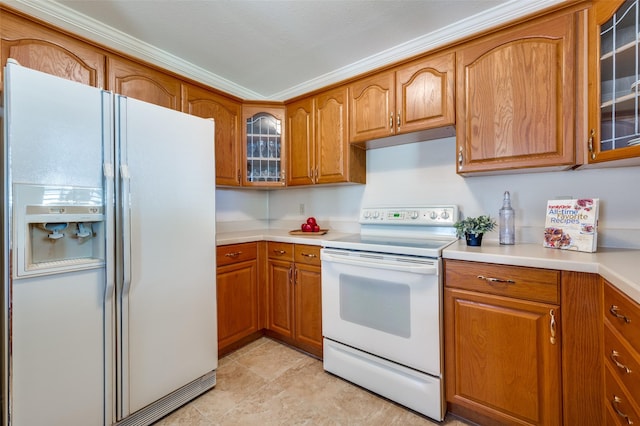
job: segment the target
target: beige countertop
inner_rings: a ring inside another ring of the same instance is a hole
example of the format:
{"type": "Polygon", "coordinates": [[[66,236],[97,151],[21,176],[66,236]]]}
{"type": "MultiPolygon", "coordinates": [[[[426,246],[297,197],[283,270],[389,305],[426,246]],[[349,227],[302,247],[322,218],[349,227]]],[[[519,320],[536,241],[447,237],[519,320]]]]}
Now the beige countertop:
{"type": "MultiPolygon", "coordinates": [[[[640,250],[607,248],[598,248],[597,253],[588,253],[545,248],[540,244],[531,244],[501,245],[496,241],[483,241],[482,247],[471,247],[461,240],[443,250],[443,258],[541,268],[593,273],[597,273],[606,279],[636,302],[640,304],[640,250]]],[[[350,234],[331,230],[323,235],[290,235],[287,229],[258,229],[234,232],[218,233],[216,239],[217,245],[225,245],[265,240],[269,241],[316,245],[322,245],[322,241],[343,237],[350,234]]]]}
{"type": "Polygon", "coordinates": [[[481,248],[467,246],[465,241],[460,240],[445,249],[442,258],[542,268],[580,272],[597,273],[606,279],[636,302],[640,304],[640,250],[608,248],[600,248],[594,253],[589,253],[545,248],[540,244],[501,245],[496,241],[483,241],[481,248]]]}
{"type": "Polygon", "coordinates": [[[289,234],[289,230],[275,229],[259,229],[253,230],[220,233],[216,234],[216,245],[226,245],[265,240],[270,241],[314,245],[322,245],[322,241],[343,237],[351,234],[329,230],[326,234],[320,235],[311,234],[307,235],[293,235],[289,234]]]}

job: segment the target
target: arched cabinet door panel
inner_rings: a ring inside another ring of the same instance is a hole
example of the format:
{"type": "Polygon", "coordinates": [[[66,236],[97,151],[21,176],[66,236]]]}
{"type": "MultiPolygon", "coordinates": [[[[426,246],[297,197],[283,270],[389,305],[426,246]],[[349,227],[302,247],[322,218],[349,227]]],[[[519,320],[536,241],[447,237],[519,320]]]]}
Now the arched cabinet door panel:
{"type": "Polygon", "coordinates": [[[109,82],[108,89],[122,95],[140,100],[175,110],[180,110],[181,105],[180,101],[181,85],[181,81],[168,75],[150,68],[122,59],[113,57],[109,57],[107,61],[108,76],[109,82]]]}
{"type": "Polygon", "coordinates": [[[94,47],[30,21],[0,10],[1,59],[3,68],[9,58],[17,60],[22,66],[95,87],[104,87],[105,81],[105,55],[94,47]]]}
{"type": "Polygon", "coordinates": [[[242,114],[242,108],[241,103],[198,87],[186,84],[182,85],[182,111],[186,113],[204,118],[213,118],[215,123],[215,152],[216,174],[216,184],[223,186],[241,186],[241,171],[240,167],[241,149],[240,136],[241,132],[240,125],[240,118],[242,114]]]}

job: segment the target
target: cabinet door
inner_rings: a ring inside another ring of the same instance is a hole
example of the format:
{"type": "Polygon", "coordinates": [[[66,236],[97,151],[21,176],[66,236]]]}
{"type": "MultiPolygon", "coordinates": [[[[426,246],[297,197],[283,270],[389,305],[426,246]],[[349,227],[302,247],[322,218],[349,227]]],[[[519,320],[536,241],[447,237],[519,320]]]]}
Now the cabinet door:
{"type": "Polygon", "coordinates": [[[508,170],[536,167],[555,169],[571,168],[575,163],[575,87],[574,18],[572,14],[568,14],[521,26],[466,44],[457,53],[457,119],[457,173],[508,170]]]}
{"type": "Polygon", "coordinates": [[[640,94],[640,72],[637,65],[640,61],[637,32],[639,4],[637,0],[595,1],[589,13],[589,97],[588,162],[593,163],[615,160],[627,160],[625,164],[640,164],[640,130],[638,126],[640,115],[640,108],[637,101],[640,94]]]}
{"type": "Polygon", "coordinates": [[[287,185],[309,185],[315,183],[315,172],[313,114],[313,98],[306,98],[290,104],[286,106],[286,114],[288,150],[288,162],[287,185]]]}
{"type": "Polygon", "coordinates": [[[241,104],[225,97],[195,86],[183,84],[182,89],[182,111],[194,115],[205,118],[213,118],[215,122],[215,150],[216,184],[227,186],[241,186],[240,159],[241,154],[240,129],[241,104]]]}
{"type": "Polygon", "coordinates": [[[288,338],[293,338],[293,321],[292,317],[293,313],[293,263],[270,259],[268,266],[268,329],[281,335],[288,338]]]}
{"type": "Polygon", "coordinates": [[[321,268],[318,266],[314,266],[302,264],[295,264],[294,285],[295,300],[294,304],[295,320],[295,333],[294,338],[297,344],[303,349],[319,357],[322,357],[322,321],[321,298],[321,268]]]}
{"type": "Polygon", "coordinates": [[[5,11],[1,11],[0,37],[2,69],[10,57],[17,60],[22,66],[95,87],[104,87],[105,63],[105,56],[98,49],[27,20],[16,16],[5,11]]]}
{"type": "Polygon", "coordinates": [[[395,131],[394,121],[395,117],[394,111],[395,93],[395,72],[386,72],[377,74],[352,83],[349,88],[350,109],[349,113],[350,133],[350,142],[360,142],[393,135],[395,131]]]}
{"type": "Polygon", "coordinates": [[[175,110],[180,110],[181,106],[180,102],[181,82],[176,78],[136,63],[123,59],[110,56],[107,61],[108,75],[108,89],[113,91],[119,94],[175,110]]]}
{"type": "Polygon", "coordinates": [[[286,170],[287,170],[285,138],[285,107],[253,105],[243,105],[243,157],[247,163],[243,165],[243,186],[278,187],[284,186],[286,182],[286,170]]]}
{"type": "Polygon", "coordinates": [[[455,78],[455,53],[429,57],[416,61],[396,69],[396,133],[404,133],[455,124],[454,94],[455,78]]]}
{"type": "Polygon", "coordinates": [[[257,262],[254,258],[254,260],[231,264],[217,268],[217,301],[218,323],[218,353],[224,353],[226,347],[259,330],[258,321],[258,295],[257,262]]]}
{"type": "Polygon", "coordinates": [[[558,306],[447,288],[445,292],[445,373],[447,401],[455,406],[461,407],[500,424],[541,425],[561,425],[562,413],[561,409],[560,344],[559,327],[551,319],[559,320],[560,312],[558,306]]]}
{"type": "Polygon", "coordinates": [[[366,183],[366,152],[359,147],[349,144],[348,133],[348,87],[340,87],[320,94],[316,96],[315,119],[315,134],[316,182],[320,184],[329,183],[351,182],[366,183]]]}

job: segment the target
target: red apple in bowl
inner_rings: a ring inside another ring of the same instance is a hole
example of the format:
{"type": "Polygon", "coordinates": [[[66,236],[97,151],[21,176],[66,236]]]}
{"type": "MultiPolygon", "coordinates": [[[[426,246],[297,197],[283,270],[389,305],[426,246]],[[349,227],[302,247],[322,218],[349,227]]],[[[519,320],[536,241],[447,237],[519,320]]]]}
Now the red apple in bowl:
{"type": "Polygon", "coordinates": [[[304,232],[312,232],[313,228],[312,225],[308,224],[309,223],[305,223],[301,225],[301,230],[304,232]]]}
{"type": "Polygon", "coordinates": [[[307,224],[312,225],[312,226],[317,224],[316,219],[313,217],[309,217],[306,222],[307,224]]]}
{"type": "Polygon", "coordinates": [[[320,232],[320,226],[318,224],[314,224],[313,226],[312,224],[312,232],[320,232]]]}

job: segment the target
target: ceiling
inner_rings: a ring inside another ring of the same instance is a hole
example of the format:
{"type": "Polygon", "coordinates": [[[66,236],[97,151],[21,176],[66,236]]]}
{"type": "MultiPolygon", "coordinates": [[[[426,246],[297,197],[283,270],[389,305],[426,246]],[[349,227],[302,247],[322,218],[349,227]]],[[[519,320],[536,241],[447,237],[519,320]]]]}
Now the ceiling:
{"type": "Polygon", "coordinates": [[[60,0],[56,1],[10,0],[5,3],[105,45],[140,58],[245,99],[285,100],[378,67],[389,64],[559,3],[564,0],[252,0],[60,0]]]}

